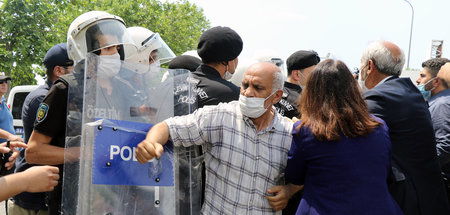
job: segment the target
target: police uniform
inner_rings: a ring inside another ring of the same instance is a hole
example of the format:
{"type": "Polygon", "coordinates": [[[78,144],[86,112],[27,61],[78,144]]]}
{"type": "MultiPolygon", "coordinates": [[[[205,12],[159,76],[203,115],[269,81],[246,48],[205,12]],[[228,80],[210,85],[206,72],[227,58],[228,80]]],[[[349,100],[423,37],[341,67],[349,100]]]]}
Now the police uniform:
{"type": "Polygon", "coordinates": [[[202,33],[197,48],[197,54],[201,57],[204,64],[200,65],[194,73],[193,71],[194,76],[199,82],[197,83],[198,107],[200,108],[206,105],[216,105],[222,102],[228,102],[239,99],[240,89],[230,82],[222,78],[219,72],[215,69],[205,64],[214,63],[221,63],[230,61],[236,59],[242,50],[243,46],[242,40],[236,32],[228,27],[216,26],[202,33]]]}
{"type": "Polygon", "coordinates": [[[284,83],[283,94],[282,99],[277,103],[274,105],[276,109],[281,115],[289,118],[298,117],[299,114],[298,109],[299,104],[298,101],[299,97],[301,93],[302,89],[300,86],[287,82],[284,83]]]}
{"type": "MultiPolygon", "coordinates": [[[[67,84],[59,78],[50,89],[38,109],[36,117],[36,121],[33,129],[52,138],[50,145],[56,146],[64,148],[65,144],[65,134],[67,110],[68,87],[67,84]]],[[[63,170],[64,165],[58,165],[60,178],[57,185],[53,191],[47,193],[48,195],[46,201],[47,202],[50,215],[55,214],[59,214],[61,203],[62,192],[63,170]]]]}
{"type": "Polygon", "coordinates": [[[222,78],[219,72],[213,68],[209,66],[203,64],[193,73],[194,79],[198,80],[197,87],[197,95],[198,107],[200,108],[206,105],[216,105],[222,102],[228,102],[238,100],[240,92],[239,87],[228,81],[222,78]]]}
{"type": "MultiPolygon", "coordinates": [[[[24,139],[25,143],[27,143],[33,130],[33,124],[34,124],[39,106],[45,96],[53,84],[50,80],[47,80],[45,84],[40,86],[35,90],[30,93],[25,99],[22,111],[22,116],[24,132],[24,139]]],[[[48,210],[44,200],[45,198],[45,193],[34,193],[24,192],[17,195],[12,198],[13,202],[18,206],[25,209],[37,211],[42,210],[48,210]]],[[[27,164],[25,157],[25,150],[22,150],[16,160],[16,168],[15,172],[21,172],[35,165],[27,164]]]]}
{"type": "MultiPolygon", "coordinates": [[[[193,74],[194,78],[198,80],[197,87],[197,103],[199,108],[200,108],[206,105],[216,105],[222,102],[228,102],[239,99],[240,91],[239,87],[224,79],[217,70],[205,64],[222,63],[236,59],[242,51],[243,46],[243,42],[240,36],[235,31],[227,27],[217,26],[204,31],[200,37],[197,47],[197,52],[204,64],[200,65],[193,74]]],[[[202,180],[205,182],[206,178],[205,166],[203,162],[202,169],[202,180]]],[[[202,204],[204,200],[205,183],[202,184],[202,204]]]]}
{"type": "MultiPolygon", "coordinates": [[[[37,113],[41,103],[54,83],[49,78],[44,84],[40,86],[35,90],[29,93],[25,99],[22,110],[22,117],[24,133],[24,140],[27,144],[31,134],[37,117],[37,113]]],[[[8,208],[10,214],[30,214],[28,213],[38,214],[47,213],[47,208],[45,201],[46,196],[45,193],[34,193],[24,192],[17,195],[12,198],[13,203],[8,208]]],[[[68,58],[67,49],[67,43],[54,44],[56,45],[49,49],[44,58],[43,64],[44,64],[47,70],[53,72],[56,66],[64,67],[73,66],[73,61],[68,58]]],[[[16,161],[16,168],[15,172],[22,172],[35,165],[27,164],[25,157],[25,150],[22,150],[16,161]]],[[[55,137],[55,141],[59,140],[55,137]]],[[[40,114],[43,114],[42,110],[40,114]]]]}

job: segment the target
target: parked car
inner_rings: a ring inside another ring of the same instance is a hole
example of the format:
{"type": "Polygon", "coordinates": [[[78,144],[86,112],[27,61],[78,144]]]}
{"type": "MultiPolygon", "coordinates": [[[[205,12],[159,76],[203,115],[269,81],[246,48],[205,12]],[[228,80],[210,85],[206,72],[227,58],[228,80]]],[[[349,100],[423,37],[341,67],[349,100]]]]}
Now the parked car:
{"type": "Polygon", "coordinates": [[[22,116],[22,109],[24,101],[27,95],[32,91],[38,87],[38,85],[23,85],[19,86],[16,86],[12,88],[7,99],[7,106],[11,112],[13,117],[13,124],[16,135],[22,138],[23,138],[24,133],[23,129],[22,116]]]}

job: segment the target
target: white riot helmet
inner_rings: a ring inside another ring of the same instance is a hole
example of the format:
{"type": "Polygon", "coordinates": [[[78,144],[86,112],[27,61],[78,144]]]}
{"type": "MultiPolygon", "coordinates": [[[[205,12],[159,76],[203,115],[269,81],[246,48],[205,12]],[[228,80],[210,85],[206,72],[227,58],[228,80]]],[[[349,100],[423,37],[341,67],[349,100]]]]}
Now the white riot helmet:
{"type": "Polygon", "coordinates": [[[142,64],[147,65],[154,61],[158,61],[162,64],[166,63],[173,59],[176,55],[173,52],[162,39],[158,33],[155,33],[143,27],[128,27],[127,30],[129,34],[135,42],[136,48],[137,46],[137,51],[131,50],[125,47],[126,61],[129,62],[133,62],[142,64]]]}
{"type": "Polygon", "coordinates": [[[99,54],[100,50],[103,48],[115,45],[120,45],[121,47],[119,51],[122,60],[125,58],[123,48],[132,49],[136,49],[133,41],[127,32],[124,21],[119,17],[103,11],[90,11],[79,16],[73,21],[69,27],[67,36],[68,54],[69,58],[77,62],[85,58],[88,53],[94,53],[99,54]]]}

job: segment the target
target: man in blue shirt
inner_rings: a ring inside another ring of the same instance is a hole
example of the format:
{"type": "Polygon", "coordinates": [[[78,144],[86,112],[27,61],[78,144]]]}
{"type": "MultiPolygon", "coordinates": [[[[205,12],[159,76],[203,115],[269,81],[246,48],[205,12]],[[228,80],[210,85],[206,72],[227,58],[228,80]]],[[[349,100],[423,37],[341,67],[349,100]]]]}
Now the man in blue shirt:
{"type": "Polygon", "coordinates": [[[434,129],[435,133],[436,144],[437,150],[437,154],[439,158],[444,176],[444,182],[446,182],[447,194],[450,200],[450,158],[450,88],[449,90],[450,82],[450,64],[448,61],[445,65],[440,68],[439,72],[436,76],[435,81],[432,82],[433,87],[435,88],[429,101],[429,108],[434,129]]]}
{"type": "MultiPolygon", "coordinates": [[[[23,142],[22,138],[19,137],[15,135],[15,133],[13,123],[13,118],[12,114],[7,106],[5,98],[3,97],[8,91],[10,89],[11,77],[7,76],[6,76],[4,72],[0,72],[0,143],[2,142],[6,142],[7,140],[23,142]]],[[[9,164],[4,166],[7,168],[7,172],[3,173],[5,174],[9,174],[14,172],[14,166],[9,166],[9,164]]]]}
{"type": "MultiPolygon", "coordinates": [[[[26,98],[23,105],[22,114],[22,118],[24,130],[24,135],[25,143],[27,143],[33,130],[33,126],[36,118],[36,114],[40,104],[50,88],[57,79],[62,75],[72,72],[73,61],[68,58],[66,42],[65,43],[57,44],[50,48],[45,57],[43,62],[46,68],[47,79],[44,85],[39,86],[36,90],[32,91],[26,98]]],[[[47,208],[45,204],[45,193],[30,193],[26,192],[15,196],[10,204],[9,211],[9,215],[28,214],[47,214],[47,208]]],[[[16,172],[20,172],[24,171],[32,166],[26,162],[24,150],[22,150],[16,161],[16,172]]]]}
{"type": "Polygon", "coordinates": [[[13,117],[8,107],[7,107],[5,98],[3,96],[8,92],[11,81],[11,77],[7,76],[6,76],[4,72],[1,72],[0,75],[0,124],[0,128],[9,133],[1,132],[5,135],[1,135],[0,142],[4,142],[8,139],[16,139],[14,135],[15,135],[13,124],[13,117]],[[9,137],[5,139],[2,139],[6,137],[9,137]]]}

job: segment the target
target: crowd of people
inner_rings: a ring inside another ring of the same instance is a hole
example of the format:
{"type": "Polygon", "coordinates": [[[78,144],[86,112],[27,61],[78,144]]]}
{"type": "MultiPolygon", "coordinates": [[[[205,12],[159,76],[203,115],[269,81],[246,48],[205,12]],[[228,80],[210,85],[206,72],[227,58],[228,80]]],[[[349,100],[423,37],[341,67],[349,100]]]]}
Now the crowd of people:
{"type": "MultiPolygon", "coordinates": [[[[362,53],[359,77],[353,75],[344,62],[336,59],[321,60],[315,51],[298,50],[286,59],[288,77],[284,77],[278,65],[272,62],[259,62],[247,67],[239,87],[228,81],[236,71],[244,42],[236,31],[227,27],[217,26],[203,32],[198,42],[197,55],[181,55],[176,58],[169,48],[148,43],[161,39],[158,34],[141,27],[126,28],[122,18],[100,11],[91,11],[76,18],[69,28],[67,43],[57,44],[48,51],[43,62],[47,70],[46,83],[27,96],[23,108],[24,140],[13,135],[11,118],[3,113],[6,107],[2,98],[0,137],[9,142],[0,144],[0,153],[11,153],[4,167],[12,170],[15,162],[15,173],[0,178],[0,200],[8,199],[9,215],[40,214],[61,214],[61,204],[64,164],[79,160],[80,146],[76,144],[67,147],[67,134],[81,134],[81,120],[71,118],[68,106],[70,99],[82,96],[83,91],[69,90],[83,88],[84,64],[89,53],[98,56],[98,83],[109,96],[115,95],[112,78],[119,73],[121,61],[134,62],[153,68],[170,61],[169,69],[187,69],[195,81],[197,109],[193,113],[169,118],[158,123],[149,130],[144,140],[137,145],[135,158],[143,164],[154,158],[160,158],[164,152],[164,145],[170,140],[175,147],[199,146],[204,158],[201,197],[190,201],[200,201],[202,206],[195,214],[385,214],[429,215],[450,214],[450,60],[443,58],[428,59],[422,65],[423,69],[415,84],[408,78],[400,78],[405,61],[403,51],[394,43],[387,41],[373,41],[362,53]]],[[[0,75],[0,94],[4,95],[10,77],[0,75]]],[[[119,110],[119,115],[130,114],[119,110]]]]}

